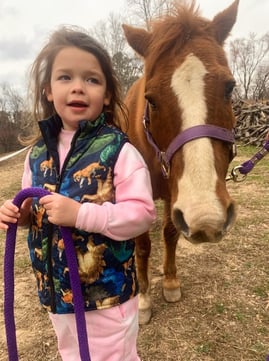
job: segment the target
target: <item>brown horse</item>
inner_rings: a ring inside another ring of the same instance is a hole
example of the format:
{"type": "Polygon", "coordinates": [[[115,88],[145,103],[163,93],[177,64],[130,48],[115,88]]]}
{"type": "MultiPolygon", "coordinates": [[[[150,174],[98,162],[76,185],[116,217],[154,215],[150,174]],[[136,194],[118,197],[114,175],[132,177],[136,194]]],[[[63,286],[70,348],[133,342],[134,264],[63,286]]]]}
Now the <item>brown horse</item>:
{"type": "MultiPolygon", "coordinates": [[[[123,24],[124,33],[129,44],[144,60],[144,76],[132,85],[126,97],[126,104],[129,110],[129,127],[126,131],[134,145],[139,149],[148,165],[151,175],[154,199],[164,200],[163,233],[165,247],[163,289],[165,299],[169,302],[176,302],[181,296],[179,279],[176,274],[175,251],[180,232],[193,243],[210,242],[219,241],[235,220],[235,205],[228,194],[225,181],[226,173],[233,154],[233,129],[235,125],[231,102],[231,95],[235,82],[228,65],[223,46],[224,42],[235,22],[239,0],[235,0],[230,7],[218,14],[210,21],[201,17],[195,3],[175,8],[173,13],[152,22],[151,32],[123,24]]],[[[147,323],[151,316],[150,285],[148,275],[148,264],[151,245],[148,233],[140,236],[136,241],[137,270],[140,288],[140,323],[147,323]]]]}

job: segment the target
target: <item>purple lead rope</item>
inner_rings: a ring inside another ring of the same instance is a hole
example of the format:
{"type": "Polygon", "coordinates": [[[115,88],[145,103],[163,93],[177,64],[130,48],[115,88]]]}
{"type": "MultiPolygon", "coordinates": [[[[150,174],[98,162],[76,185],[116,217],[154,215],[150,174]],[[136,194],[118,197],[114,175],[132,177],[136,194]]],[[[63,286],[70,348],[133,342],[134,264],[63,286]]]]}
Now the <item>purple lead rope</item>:
{"type": "Polygon", "coordinates": [[[266,141],[264,145],[252,158],[245,162],[240,165],[239,169],[238,169],[240,173],[245,175],[249,173],[253,168],[269,151],[269,141],[266,141]]]}
{"type": "Polygon", "coordinates": [[[253,156],[248,160],[244,162],[240,165],[236,166],[232,169],[230,175],[226,176],[226,181],[232,180],[235,182],[240,182],[244,181],[249,172],[253,169],[256,164],[266,155],[268,154],[269,150],[269,140],[267,140],[261,149],[253,156]]]}
{"type": "MultiPolygon", "coordinates": [[[[18,361],[18,354],[16,338],[16,330],[14,312],[14,266],[15,250],[17,227],[17,223],[15,224],[9,224],[9,228],[6,235],[6,242],[4,260],[4,311],[6,334],[9,361],[18,361]]],[[[69,269],[70,279],[73,296],[75,314],[79,346],[81,361],[91,361],[90,357],[87,334],[84,306],[84,302],[82,294],[75,249],[72,237],[71,229],[67,227],[61,227],[61,231],[64,241],[67,260],[69,269]]],[[[21,204],[26,198],[33,197],[39,198],[51,193],[43,188],[28,188],[19,192],[14,198],[13,203],[20,208],[21,204]]]]}

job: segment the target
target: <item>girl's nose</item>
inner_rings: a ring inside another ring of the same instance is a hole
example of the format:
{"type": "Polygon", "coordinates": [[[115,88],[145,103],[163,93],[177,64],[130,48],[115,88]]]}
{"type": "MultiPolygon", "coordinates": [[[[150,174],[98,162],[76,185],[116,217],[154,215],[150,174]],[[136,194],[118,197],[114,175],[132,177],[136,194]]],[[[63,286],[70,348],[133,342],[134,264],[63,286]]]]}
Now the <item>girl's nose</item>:
{"type": "Polygon", "coordinates": [[[76,79],[73,83],[72,89],[72,93],[84,93],[85,91],[85,85],[83,81],[78,79],[77,81],[76,79]]]}

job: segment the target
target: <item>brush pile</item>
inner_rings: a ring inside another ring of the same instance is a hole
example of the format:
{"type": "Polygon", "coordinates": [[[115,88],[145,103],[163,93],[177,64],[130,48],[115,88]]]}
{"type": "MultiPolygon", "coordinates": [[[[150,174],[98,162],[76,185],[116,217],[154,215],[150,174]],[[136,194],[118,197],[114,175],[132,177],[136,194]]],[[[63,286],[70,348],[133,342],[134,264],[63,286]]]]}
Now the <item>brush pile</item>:
{"type": "Polygon", "coordinates": [[[240,144],[249,145],[261,146],[264,144],[266,135],[269,131],[269,101],[263,102],[253,103],[240,99],[233,103],[233,108],[235,116],[237,120],[235,131],[235,135],[236,141],[242,143],[240,144]]]}

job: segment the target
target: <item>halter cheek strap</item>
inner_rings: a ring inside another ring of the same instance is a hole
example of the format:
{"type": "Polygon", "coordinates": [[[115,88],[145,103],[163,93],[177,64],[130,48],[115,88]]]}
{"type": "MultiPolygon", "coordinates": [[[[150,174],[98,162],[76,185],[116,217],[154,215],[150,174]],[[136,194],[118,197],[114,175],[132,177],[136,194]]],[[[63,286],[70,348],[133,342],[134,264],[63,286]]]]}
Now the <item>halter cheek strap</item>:
{"type": "MultiPolygon", "coordinates": [[[[235,139],[233,131],[225,128],[210,124],[204,124],[198,125],[185,129],[174,138],[169,145],[166,151],[161,151],[157,145],[149,129],[149,106],[147,101],[143,118],[143,122],[146,135],[148,141],[155,150],[156,155],[160,162],[162,171],[165,178],[169,178],[170,167],[170,163],[172,158],[176,151],[182,147],[183,145],[192,140],[204,137],[207,137],[220,140],[235,145],[235,139]]],[[[234,147],[232,157],[229,157],[232,159],[236,152],[234,147]]]]}
{"type": "MultiPolygon", "coordinates": [[[[10,224],[6,236],[6,242],[4,260],[4,311],[6,334],[9,361],[18,361],[18,354],[16,338],[16,332],[14,312],[14,264],[17,224],[10,224]]],[[[76,321],[80,353],[81,361],[91,361],[89,351],[88,341],[85,317],[84,304],[82,293],[80,280],[78,272],[78,267],[75,249],[71,229],[67,227],[60,227],[64,241],[65,249],[69,270],[70,280],[73,296],[74,306],[76,321]]],[[[39,198],[51,194],[47,190],[40,188],[26,188],[18,193],[14,198],[13,203],[20,208],[23,201],[27,198],[37,197],[39,198]]]]}

